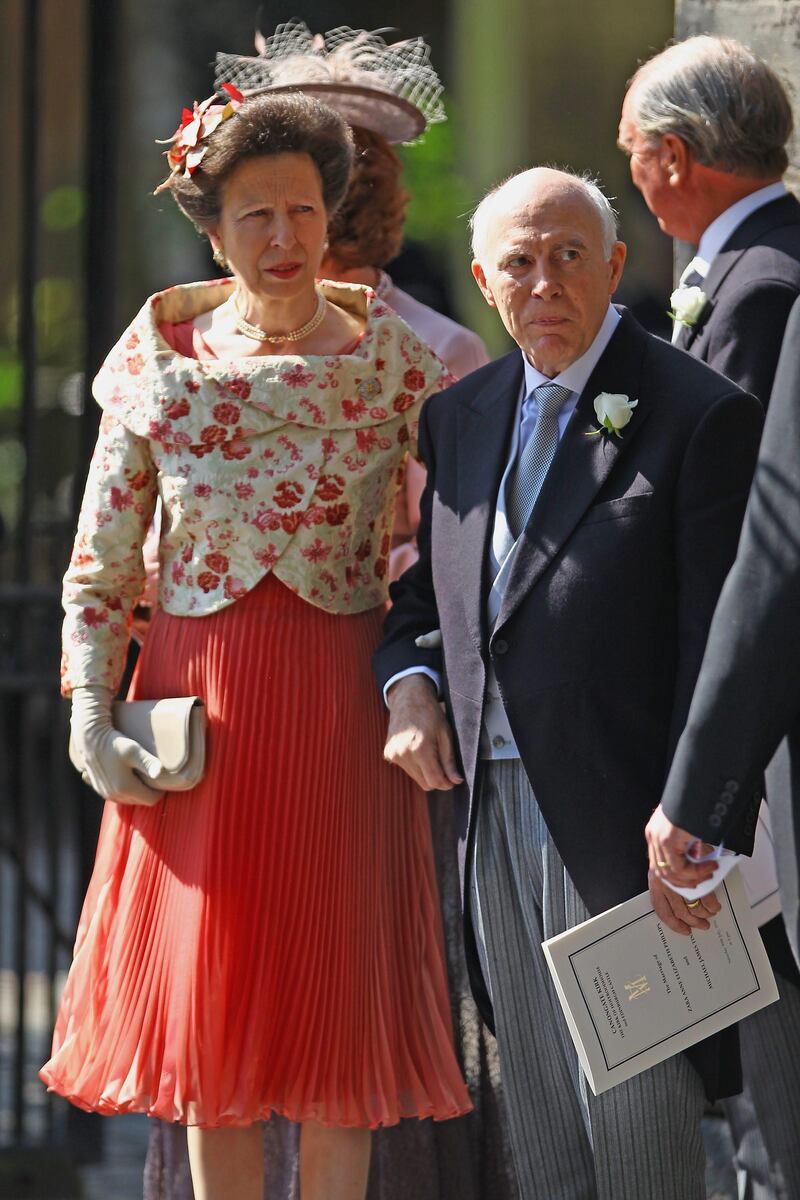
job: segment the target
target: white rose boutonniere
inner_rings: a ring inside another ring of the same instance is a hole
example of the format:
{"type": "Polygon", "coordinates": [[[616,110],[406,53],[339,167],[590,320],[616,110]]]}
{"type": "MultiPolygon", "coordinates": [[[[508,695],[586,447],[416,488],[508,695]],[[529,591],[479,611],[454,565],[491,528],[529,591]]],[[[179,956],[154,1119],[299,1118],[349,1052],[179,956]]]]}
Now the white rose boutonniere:
{"type": "Polygon", "coordinates": [[[697,286],[680,287],[673,291],[670,298],[671,309],[669,314],[672,320],[688,327],[692,327],[697,324],[707,304],[707,297],[701,288],[697,286]]]}
{"type": "Polygon", "coordinates": [[[589,432],[586,436],[595,436],[606,431],[621,438],[621,430],[631,421],[632,411],[638,404],[638,400],[630,400],[627,395],[602,392],[594,399],[594,407],[597,418],[600,423],[600,428],[589,432]]]}

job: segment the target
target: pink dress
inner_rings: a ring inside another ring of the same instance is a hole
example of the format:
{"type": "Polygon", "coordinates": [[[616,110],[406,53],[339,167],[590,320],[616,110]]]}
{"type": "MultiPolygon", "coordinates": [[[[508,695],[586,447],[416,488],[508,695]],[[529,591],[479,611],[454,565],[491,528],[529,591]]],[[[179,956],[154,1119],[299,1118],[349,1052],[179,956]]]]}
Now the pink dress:
{"type": "MultiPolygon", "coordinates": [[[[106,804],[94,867],[56,1027],[52,1056],[41,1072],[47,1085],[79,1106],[106,1114],[132,1111],[199,1126],[244,1125],[274,1113],[336,1126],[390,1126],[405,1116],[451,1118],[472,1108],[454,1051],[426,797],[381,757],[387,719],[370,671],[371,655],[380,636],[383,606],[350,616],[327,612],[304,601],[269,573],[240,600],[208,616],[191,618],[155,611],[131,687],[132,698],[197,694],[205,699],[209,720],[207,773],[193,792],[169,794],[153,809],[106,804]]],[[[163,331],[183,354],[209,355],[194,328],[176,326],[163,331]]]]}

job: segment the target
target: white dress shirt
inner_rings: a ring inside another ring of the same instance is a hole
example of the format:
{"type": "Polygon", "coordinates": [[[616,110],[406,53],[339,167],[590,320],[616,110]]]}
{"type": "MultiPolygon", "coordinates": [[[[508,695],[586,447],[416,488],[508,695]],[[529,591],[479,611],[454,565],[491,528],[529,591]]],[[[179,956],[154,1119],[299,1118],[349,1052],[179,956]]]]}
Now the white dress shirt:
{"type": "MultiPolygon", "coordinates": [[[[571,394],[565,401],[558,418],[559,438],[563,435],[581,394],[614,332],[621,316],[610,304],[602,323],[592,343],[583,355],[552,380],[537,370],[522,351],[524,374],[517,407],[517,415],[507,465],[499,488],[496,520],[505,520],[505,485],[506,479],[533,430],[539,412],[533,391],[542,384],[555,383],[569,389],[571,394]]],[[[496,678],[490,665],[487,677],[487,693],[485,698],[481,756],[492,758],[513,758],[519,755],[499,694],[496,678]]],[[[384,698],[392,685],[407,675],[420,673],[430,677],[441,693],[441,678],[438,672],[423,666],[406,668],[390,678],[384,687],[384,698]]],[[[490,576],[496,583],[501,567],[494,558],[490,539],[490,576]]],[[[503,567],[503,584],[518,543],[515,543],[503,567]]]]}
{"type": "Polygon", "coordinates": [[[714,260],[737,228],[753,213],[763,206],[788,194],[787,190],[783,182],[779,181],[751,193],[732,205],[711,222],[702,235],[695,255],[682,274],[681,280],[693,270],[705,279],[714,260]]]}

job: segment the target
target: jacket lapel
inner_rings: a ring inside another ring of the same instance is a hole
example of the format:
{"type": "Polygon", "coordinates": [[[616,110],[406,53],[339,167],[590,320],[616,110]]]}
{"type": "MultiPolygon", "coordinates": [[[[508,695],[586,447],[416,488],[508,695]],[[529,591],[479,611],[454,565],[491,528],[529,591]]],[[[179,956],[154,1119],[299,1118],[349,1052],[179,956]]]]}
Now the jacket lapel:
{"type": "Polygon", "coordinates": [[[800,203],[792,194],[770,202],[758,209],[735,230],[714,259],[703,284],[708,303],[700,321],[695,325],[682,330],[677,345],[686,351],[702,332],[713,308],[714,300],[726,278],[744,252],[773,230],[784,226],[800,224],[800,203]]]}
{"type": "Polygon", "coordinates": [[[625,453],[649,414],[647,398],[639,395],[639,382],[647,337],[630,315],[623,311],[622,318],[586,386],[565,432],[525,530],[519,541],[495,628],[505,623],[540,578],[573,531],[611,473],[620,456],[625,453]],[[593,400],[602,392],[621,393],[638,402],[630,422],[619,436],[605,433],[589,436],[598,426],[593,400]]]}
{"type": "Polygon", "coordinates": [[[468,626],[476,647],[482,652],[484,644],[484,619],[488,546],[492,530],[498,490],[505,466],[522,382],[523,366],[520,351],[514,351],[498,362],[496,369],[478,392],[460,402],[457,415],[459,539],[459,558],[464,567],[462,578],[462,594],[468,626]]]}

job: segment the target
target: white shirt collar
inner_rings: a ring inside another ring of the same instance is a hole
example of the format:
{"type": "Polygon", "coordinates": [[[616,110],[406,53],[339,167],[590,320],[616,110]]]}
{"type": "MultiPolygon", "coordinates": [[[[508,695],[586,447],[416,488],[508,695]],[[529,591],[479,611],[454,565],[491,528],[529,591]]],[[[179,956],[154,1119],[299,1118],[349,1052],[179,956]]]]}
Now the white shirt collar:
{"type": "Polygon", "coordinates": [[[781,180],[751,193],[732,205],[711,222],[702,235],[692,264],[704,278],[714,259],[737,228],[754,212],[765,205],[787,194],[787,189],[781,180]]]}
{"type": "Polygon", "coordinates": [[[619,322],[621,315],[610,303],[606,314],[595,338],[585,353],[552,380],[534,368],[523,351],[525,397],[529,396],[534,388],[546,383],[556,383],[567,388],[578,395],[582,393],[599,359],[605,350],[619,322]]]}

